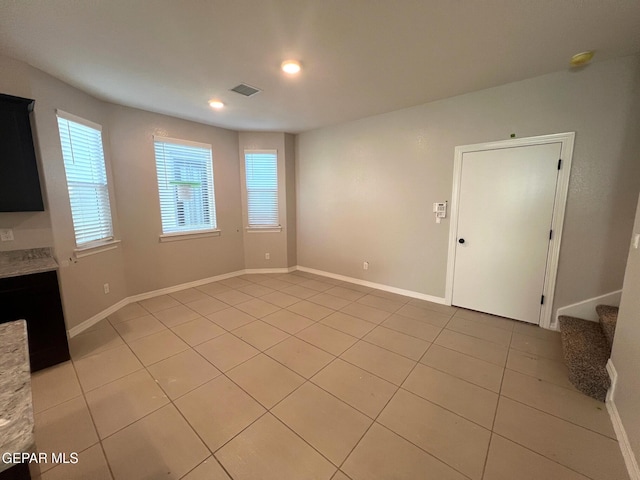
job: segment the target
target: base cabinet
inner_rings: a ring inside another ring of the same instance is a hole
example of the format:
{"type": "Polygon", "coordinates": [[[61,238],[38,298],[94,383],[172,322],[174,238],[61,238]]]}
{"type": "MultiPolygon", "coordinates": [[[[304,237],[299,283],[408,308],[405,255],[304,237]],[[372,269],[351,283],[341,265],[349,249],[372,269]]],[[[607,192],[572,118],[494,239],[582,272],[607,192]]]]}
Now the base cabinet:
{"type": "Polygon", "coordinates": [[[46,272],[0,279],[0,323],[21,319],[25,319],[27,323],[29,349],[31,368],[32,372],[66,361],[70,358],[66,332],[57,276],[55,271],[46,272]]]}

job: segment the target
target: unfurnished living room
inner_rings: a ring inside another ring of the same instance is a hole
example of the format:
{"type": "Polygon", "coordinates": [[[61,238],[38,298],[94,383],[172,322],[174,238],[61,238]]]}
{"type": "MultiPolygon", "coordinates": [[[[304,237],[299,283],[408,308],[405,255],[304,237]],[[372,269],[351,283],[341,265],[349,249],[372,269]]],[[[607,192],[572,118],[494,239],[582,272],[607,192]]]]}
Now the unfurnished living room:
{"type": "Polygon", "coordinates": [[[129,0],[0,0],[0,480],[640,480],[640,5],[637,1],[409,0],[129,0]]]}

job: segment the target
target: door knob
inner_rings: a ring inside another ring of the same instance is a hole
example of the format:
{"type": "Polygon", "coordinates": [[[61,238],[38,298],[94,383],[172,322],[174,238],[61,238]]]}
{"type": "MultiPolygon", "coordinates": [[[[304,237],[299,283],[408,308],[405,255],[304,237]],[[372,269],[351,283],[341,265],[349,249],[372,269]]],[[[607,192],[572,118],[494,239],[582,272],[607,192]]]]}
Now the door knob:
{"type": "Polygon", "coordinates": [[[462,238],[461,237],[458,241],[460,244],[464,244],[465,242],[466,241],[462,238]]]}

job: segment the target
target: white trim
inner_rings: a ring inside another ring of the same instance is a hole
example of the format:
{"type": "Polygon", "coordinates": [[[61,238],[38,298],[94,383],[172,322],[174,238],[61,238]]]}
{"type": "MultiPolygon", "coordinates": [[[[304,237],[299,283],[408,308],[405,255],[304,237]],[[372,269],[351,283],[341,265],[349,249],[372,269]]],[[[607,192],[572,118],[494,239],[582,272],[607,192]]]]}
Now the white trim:
{"type": "Polygon", "coordinates": [[[626,432],[625,428],[614,401],[615,395],[615,389],[617,385],[617,372],[611,359],[607,363],[607,370],[611,379],[611,386],[607,394],[606,405],[619,445],[629,476],[630,480],[640,480],[640,469],[626,432]]]}
{"type": "Polygon", "coordinates": [[[254,154],[273,154],[278,155],[278,150],[276,149],[254,149],[246,148],[248,149],[244,149],[244,151],[245,157],[247,153],[254,154]]]}
{"type": "Polygon", "coordinates": [[[166,242],[170,242],[183,240],[210,237],[216,237],[221,235],[221,231],[218,229],[213,230],[204,230],[189,232],[177,232],[165,234],[161,234],[159,237],[159,241],[162,243],[166,242]]]}
{"type": "Polygon", "coordinates": [[[156,296],[170,294],[184,289],[197,287],[209,283],[235,277],[244,274],[244,270],[237,271],[219,275],[185,283],[139,294],[128,297],[129,303],[134,303],[143,300],[155,297],[156,296]]]}
{"type": "Polygon", "coordinates": [[[544,328],[552,328],[552,311],[564,218],[575,136],[575,132],[562,133],[461,146],[455,148],[450,230],[445,293],[445,302],[448,306],[452,304],[455,257],[455,245],[457,234],[458,213],[463,153],[486,150],[510,148],[518,146],[527,146],[561,142],[561,151],[562,167],[559,172],[557,182],[552,223],[553,237],[550,241],[544,284],[545,303],[541,309],[539,325],[544,328]]]}
{"type": "Polygon", "coordinates": [[[614,401],[615,391],[617,387],[618,375],[614,365],[611,358],[609,358],[606,365],[606,369],[611,381],[610,387],[607,392],[606,399],[607,402],[614,401]]]}
{"type": "Polygon", "coordinates": [[[116,312],[116,311],[130,303],[129,298],[124,298],[113,305],[102,311],[94,315],[88,319],[72,328],[67,331],[68,337],[71,338],[83,332],[99,322],[108,316],[116,312]]]}
{"type": "Polygon", "coordinates": [[[437,297],[380,284],[300,266],[291,266],[291,267],[257,269],[244,269],[177,285],[130,296],[123,299],[72,328],[68,330],[67,335],[71,338],[81,333],[121,308],[131,303],[161,295],[173,293],[184,289],[196,287],[209,283],[246,274],[275,273],[289,273],[298,270],[377,289],[441,304],[445,303],[443,298],[437,297]]]}
{"type": "Polygon", "coordinates": [[[314,269],[298,265],[296,269],[300,271],[314,274],[347,282],[393,293],[440,304],[446,304],[445,298],[437,297],[417,292],[368,281],[314,269]]]}
{"type": "Polygon", "coordinates": [[[112,239],[98,244],[93,244],[84,246],[74,249],[74,256],[78,259],[92,255],[115,249],[118,247],[121,242],[121,240],[112,239]]]}
{"type": "Polygon", "coordinates": [[[274,268],[252,269],[245,269],[243,274],[261,274],[265,273],[276,274],[284,274],[289,273],[297,269],[295,267],[283,268],[274,268]]]}
{"type": "Polygon", "coordinates": [[[153,135],[154,142],[160,142],[169,143],[200,148],[203,148],[212,151],[212,145],[210,144],[192,141],[161,136],[157,135],[153,135]]]}
{"type": "Polygon", "coordinates": [[[121,308],[131,303],[161,295],[173,293],[184,289],[197,287],[209,283],[234,277],[245,274],[256,273],[288,273],[297,269],[297,266],[285,268],[255,269],[244,269],[198,280],[160,289],[126,297],[115,304],[98,313],[76,326],[68,330],[67,334],[71,338],[81,333],[121,308]]]}
{"type": "Polygon", "coordinates": [[[599,321],[595,308],[597,305],[602,304],[616,306],[620,305],[622,290],[617,290],[612,292],[578,302],[573,304],[558,308],[556,314],[553,324],[557,323],[558,317],[562,315],[576,317],[595,322],[599,321]]]}
{"type": "Polygon", "coordinates": [[[253,226],[245,227],[246,232],[251,234],[258,233],[278,233],[282,231],[282,227],[283,226],[280,225],[276,226],[269,226],[261,227],[253,226]]]}
{"type": "Polygon", "coordinates": [[[83,125],[98,131],[102,132],[102,125],[95,123],[83,118],[64,111],[56,108],[56,116],[75,123],[83,125]]]}

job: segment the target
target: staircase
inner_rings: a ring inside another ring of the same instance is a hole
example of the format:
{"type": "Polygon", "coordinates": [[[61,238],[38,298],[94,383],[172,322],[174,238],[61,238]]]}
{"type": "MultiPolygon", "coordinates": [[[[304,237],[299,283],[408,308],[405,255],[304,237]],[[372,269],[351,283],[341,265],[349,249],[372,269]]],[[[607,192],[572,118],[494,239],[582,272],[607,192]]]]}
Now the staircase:
{"type": "Polygon", "coordinates": [[[618,307],[603,305],[599,305],[595,308],[599,318],[599,323],[568,316],[560,316],[559,321],[565,361],[569,370],[569,379],[576,388],[587,395],[604,402],[610,385],[610,379],[606,369],[606,365],[611,353],[618,312],[618,307]]]}

